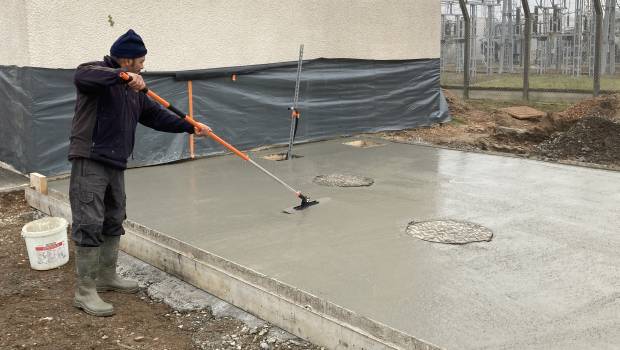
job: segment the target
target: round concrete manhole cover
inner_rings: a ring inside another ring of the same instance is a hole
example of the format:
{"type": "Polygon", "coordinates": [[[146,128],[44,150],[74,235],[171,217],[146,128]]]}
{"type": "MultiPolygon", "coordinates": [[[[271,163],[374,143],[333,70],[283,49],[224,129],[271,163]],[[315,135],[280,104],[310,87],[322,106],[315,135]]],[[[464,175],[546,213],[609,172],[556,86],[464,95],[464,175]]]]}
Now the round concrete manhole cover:
{"type": "Polygon", "coordinates": [[[352,175],[336,174],[331,174],[327,175],[319,175],[314,178],[313,182],[319,185],[326,186],[349,187],[356,187],[371,186],[375,181],[371,178],[365,177],[352,175]]]}
{"type": "Polygon", "coordinates": [[[413,221],[408,224],[406,232],[415,237],[426,241],[449,244],[463,244],[475,242],[491,241],[494,232],[483,226],[468,222],[452,220],[433,220],[417,222],[413,221]]]}

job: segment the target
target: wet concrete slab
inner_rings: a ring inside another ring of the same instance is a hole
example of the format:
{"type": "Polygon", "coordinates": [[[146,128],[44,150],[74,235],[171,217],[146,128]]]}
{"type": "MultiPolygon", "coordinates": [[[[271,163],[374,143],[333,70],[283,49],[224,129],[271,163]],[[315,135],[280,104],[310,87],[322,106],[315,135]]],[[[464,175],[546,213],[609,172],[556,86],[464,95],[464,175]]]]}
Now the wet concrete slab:
{"type": "MultiPolygon", "coordinates": [[[[140,223],[323,298],[436,345],[450,349],[522,349],[613,348],[620,343],[620,235],[617,222],[620,217],[620,173],[518,159],[391,143],[382,147],[358,148],[341,144],[352,139],[344,139],[298,146],[295,153],[304,157],[278,163],[259,158],[275,150],[262,151],[252,155],[260,164],[316,198],[329,197],[329,201],[290,216],[280,211],[296,203],[293,195],[249,164],[231,156],[129,170],[126,175],[129,218],[140,223]],[[409,221],[447,219],[472,222],[491,229],[495,233],[491,242],[451,245],[428,242],[410,236],[405,232],[409,221]],[[374,178],[374,186],[358,188],[323,187],[311,182],[316,175],[328,173],[349,174],[374,178]]],[[[67,180],[50,183],[50,187],[67,191],[67,180]]]]}

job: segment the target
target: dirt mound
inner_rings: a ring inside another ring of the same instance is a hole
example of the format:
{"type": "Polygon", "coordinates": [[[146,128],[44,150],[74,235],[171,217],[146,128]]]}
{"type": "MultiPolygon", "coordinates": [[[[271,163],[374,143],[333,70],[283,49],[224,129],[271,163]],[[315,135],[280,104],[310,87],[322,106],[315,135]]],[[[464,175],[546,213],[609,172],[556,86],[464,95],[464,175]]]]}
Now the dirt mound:
{"type": "Polygon", "coordinates": [[[573,105],[561,112],[552,114],[551,117],[557,129],[562,130],[562,129],[566,130],[571,127],[574,123],[583,118],[596,116],[609,118],[611,119],[618,118],[618,112],[620,109],[620,94],[612,94],[610,95],[605,95],[585,100],[573,105]]]}
{"type": "Polygon", "coordinates": [[[596,163],[615,168],[620,166],[620,94],[611,94],[585,100],[567,107],[566,102],[526,104],[547,113],[543,116],[535,119],[517,119],[501,109],[515,105],[522,106],[523,102],[480,100],[465,101],[449,91],[443,90],[452,118],[452,122],[430,127],[391,132],[386,132],[383,137],[401,142],[435,144],[468,151],[477,150],[516,154],[528,157],[562,160],[574,160],[587,163],[596,163]]]}
{"type": "Polygon", "coordinates": [[[555,133],[549,139],[542,143],[537,147],[540,155],[555,159],[566,159],[594,163],[613,165],[620,165],[620,122],[616,121],[609,117],[592,116],[582,118],[573,125],[568,131],[555,133]]]}
{"type": "Polygon", "coordinates": [[[449,111],[451,116],[457,116],[465,113],[472,108],[464,102],[464,101],[457,96],[451,92],[447,90],[442,90],[443,93],[447,101],[449,107],[449,111]]]}

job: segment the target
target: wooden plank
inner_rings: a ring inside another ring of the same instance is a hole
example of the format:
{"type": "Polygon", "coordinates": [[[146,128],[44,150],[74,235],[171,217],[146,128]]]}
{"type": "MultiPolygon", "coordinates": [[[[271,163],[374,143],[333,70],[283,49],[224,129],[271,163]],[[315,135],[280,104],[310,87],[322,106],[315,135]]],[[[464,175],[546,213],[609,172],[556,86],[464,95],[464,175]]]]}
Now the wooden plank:
{"type": "Polygon", "coordinates": [[[48,194],[47,178],[43,175],[38,173],[30,173],[30,186],[36,190],[36,191],[46,195],[48,194]]]}
{"type": "Polygon", "coordinates": [[[499,110],[507,113],[513,117],[517,119],[523,120],[532,119],[539,119],[545,116],[546,114],[545,112],[538,110],[528,106],[516,106],[512,107],[506,107],[499,110]]]}

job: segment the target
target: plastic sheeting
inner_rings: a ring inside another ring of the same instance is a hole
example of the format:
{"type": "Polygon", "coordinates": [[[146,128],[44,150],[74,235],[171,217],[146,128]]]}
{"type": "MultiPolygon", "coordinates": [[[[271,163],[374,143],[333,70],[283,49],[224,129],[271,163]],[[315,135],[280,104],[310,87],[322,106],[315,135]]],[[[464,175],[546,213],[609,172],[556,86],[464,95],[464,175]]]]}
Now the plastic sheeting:
{"type": "MultiPolygon", "coordinates": [[[[299,108],[301,116],[296,142],[310,141],[358,133],[411,128],[447,121],[449,117],[445,100],[441,95],[439,85],[439,59],[396,61],[380,61],[337,59],[317,59],[304,62],[301,79],[299,108]]],[[[145,77],[150,88],[182,110],[188,110],[187,79],[193,79],[194,118],[210,125],[217,134],[242,149],[288,142],[291,112],[287,109],[292,103],[296,74],[296,63],[277,64],[172,73],[146,73],[145,77]]],[[[23,172],[35,171],[48,175],[55,175],[68,172],[70,167],[67,157],[70,130],[76,94],[72,81],[73,70],[5,66],[0,68],[0,160],[23,172]]],[[[187,135],[181,134],[166,134],[140,126],[137,131],[136,146],[129,166],[152,165],[189,158],[187,135]]],[[[222,147],[210,140],[197,139],[195,152],[199,157],[223,152],[222,147]]]]}
{"type": "Polygon", "coordinates": [[[15,67],[2,67],[0,70],[0,161],[8,164],[19,170],[27,169],[31,163],[32,147],[32,139],[30,131],[32,127],[31,109],[32,101],[29,91],[29,86],[26,86],[25,82],[30,81],[29,69],[22,69],[15,67]]]}

